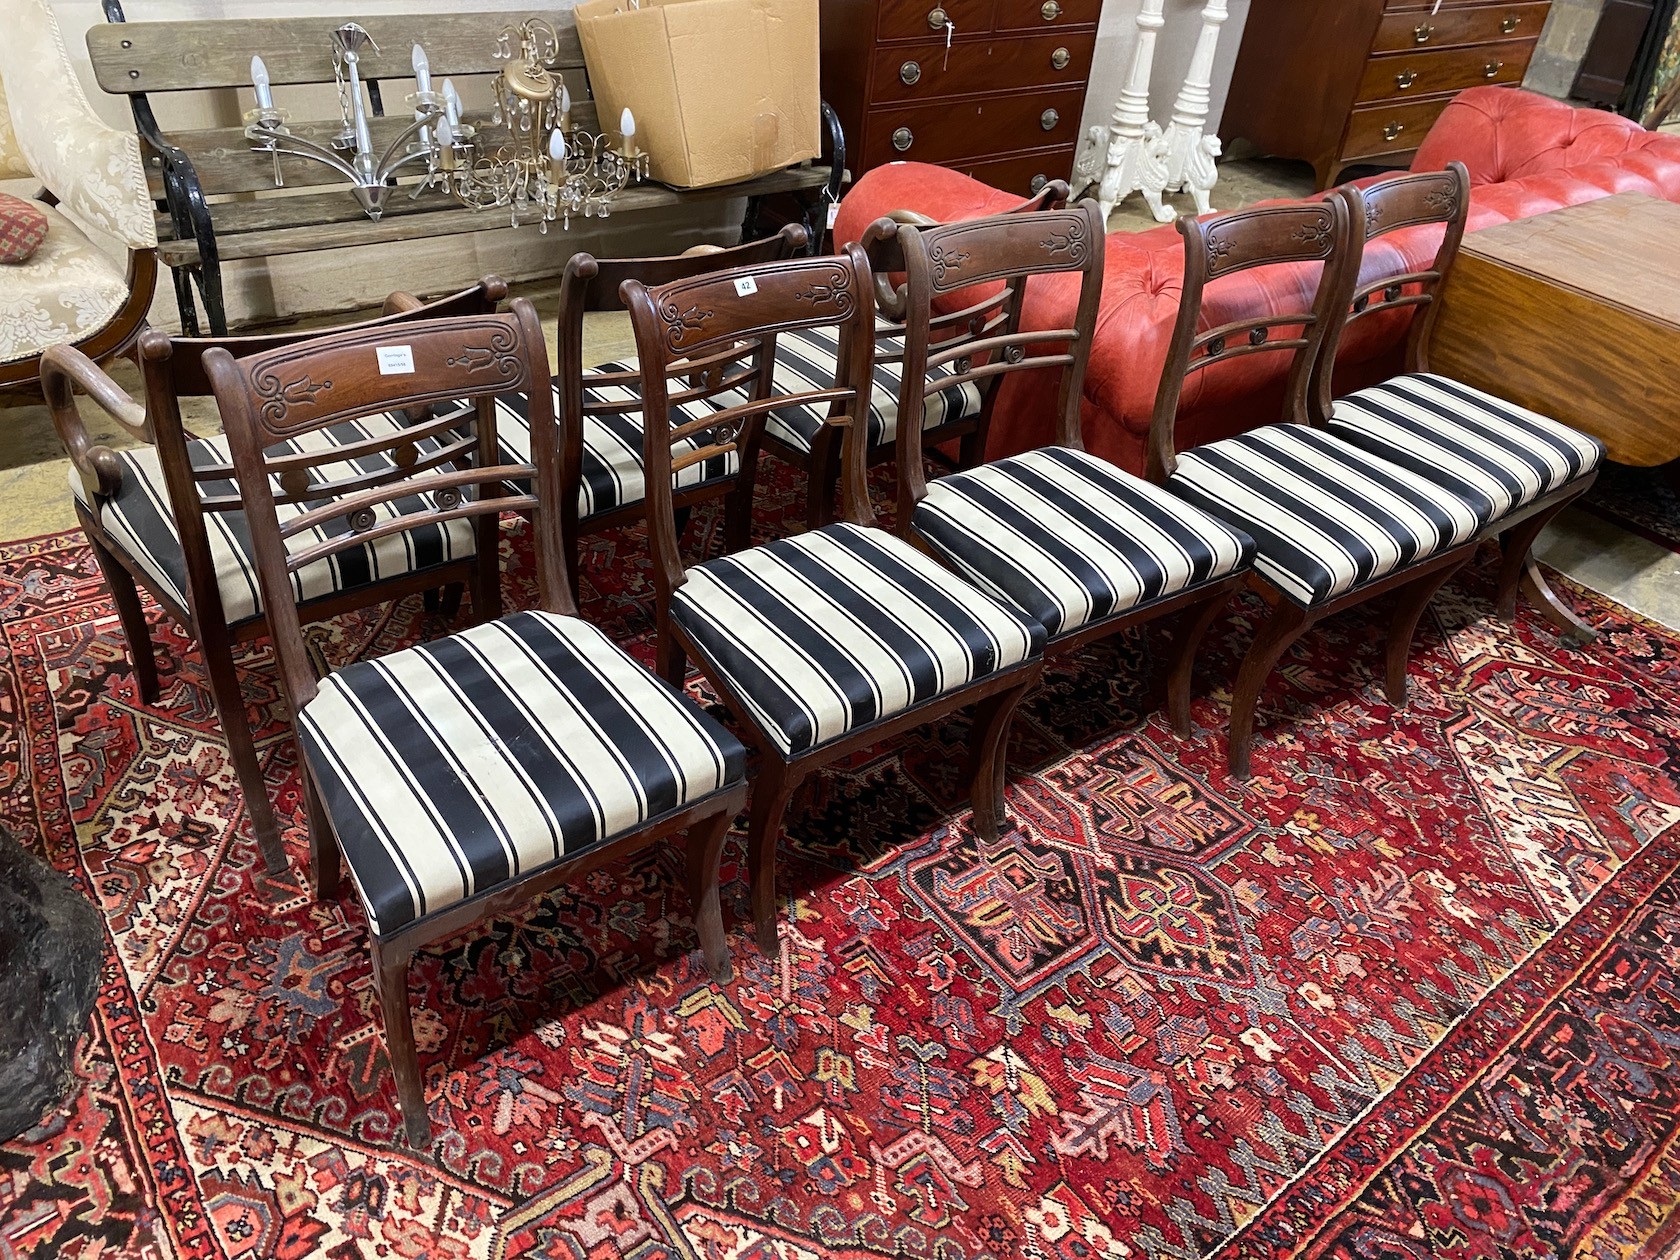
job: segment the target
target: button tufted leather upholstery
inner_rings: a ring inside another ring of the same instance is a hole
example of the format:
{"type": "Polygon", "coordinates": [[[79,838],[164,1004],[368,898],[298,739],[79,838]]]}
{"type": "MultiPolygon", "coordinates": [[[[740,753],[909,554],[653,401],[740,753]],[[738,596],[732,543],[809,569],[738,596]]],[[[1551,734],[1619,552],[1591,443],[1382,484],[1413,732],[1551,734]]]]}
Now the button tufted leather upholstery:
{"type": "MultiPolygon", "coordinates": [[[[1441,169],[1455,157],[1469,165],[1473,186],[1470,231],[1628,190],[1680,201],[1680,137],[1645,132],[1629,120],[1509,88],[1481,87],[1463,92],[1442,114],[1413,161],[1414,170],[1441,169]]],[[[1101,311],[1084,391],[1084,436],[1089,450],[1141,475],[1153,402],[1181,292],[1183,243],[1175,229],[1167,227],[1136,234],[1115,232],[1108,237],[1101,311]]],[[[870,221],[894,209],[910,209],[943,221],[977,217],[1018,203],[1018,198],[948,170],[917,163],[896,163],[867,172],[841,202],[835,239],[857,241],[870,221]]],[[[1198,373],[1185,389],[1176,431],[1186,450],[1280,419],[1287,362],[1282,354],[1240,357],[1198,373]]],[[[1298,266],[1244,272],[1209,284],[1202,316],[1204,328],[1278,309],[1305,309],[1317,280],[1313,269],[1298,266]]],[[[992,422],[987,456],[998,459],[1048,442],[1055,404],[1052,374],[1029,373],[1007,377],[992,422]]],[[[1339,396],[1395,375],[1410,314],[1398,311],[1362,319],[1351,327],[1339,354],[1336,391],[1339,396]]],[[[1435,254],[1440,227],[1395,232],[1368,245],[1364,269],[1371,276],[1422,267],[1435,254]]],[[[1060,275],[1033,278],[1022,322],[1029,328],[1065,327],[1072,321],[1078,286],[1060,275]]]]}

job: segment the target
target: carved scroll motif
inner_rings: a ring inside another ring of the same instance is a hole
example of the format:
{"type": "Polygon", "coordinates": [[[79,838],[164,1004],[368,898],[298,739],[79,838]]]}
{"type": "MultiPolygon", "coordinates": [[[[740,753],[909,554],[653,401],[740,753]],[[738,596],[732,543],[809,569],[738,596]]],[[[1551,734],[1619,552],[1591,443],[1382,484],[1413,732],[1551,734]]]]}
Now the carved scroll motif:
{"type": "Polygon", "coordinates": [[[666,325],[665,341],[669,348],[678,348],[694,334],[700,333],[707,321],[714,317],[715,312],[709,308],[703,309],[696,304],[691,304],[685,308],[680,307],[675,301],[663,304],[658,314],[666,325]]]}
{"type": "Polygon", "coordinates": [[[307,374],[285,381],[273,370],[264,370],[252,383],[259,398],[263,399],[262,418],[272,425],[284,425],[292,406],[314,406],[318,395],[330,391],[334,383],[329,379],[317,383],[307,374]]]}
{"type": "Polygon", "coordinates": [[[967,250],[946,249],[943,244],[935,243],[928,252],[935,283],[943,285],[948,273],[959,272],[971,255],[967,250]]]}
{"type": "Polygon", "coordinates": [[[522,375],[522,363],[515,349],[516,337],[511,329],[497,327],[491,333],[488,345],[480,346],[463,345],[459,353],[446,359],[446,367],[462,367],[472,374],[488,370],[493,372],[499,380],[510,381],[522,375]]]}

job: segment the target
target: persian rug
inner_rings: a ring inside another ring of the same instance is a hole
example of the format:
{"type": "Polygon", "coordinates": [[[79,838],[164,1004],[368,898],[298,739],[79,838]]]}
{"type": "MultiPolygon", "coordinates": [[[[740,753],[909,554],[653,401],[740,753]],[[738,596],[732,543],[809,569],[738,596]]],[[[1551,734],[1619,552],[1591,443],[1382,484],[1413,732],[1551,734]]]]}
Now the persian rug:
{"type": "MultiPolygon", "coordinates": [[[[1575,587],[1564,592],[1603,633],[1595,646],[1571,650],[1526,613],[1514,628],[1488,619],[1489,568],[1474,568],[1448,587],[1422,630],[1408,709],[1381,698],[1383,610],[1335,619],[1296,645],[1270,689],[1250,782],[1232,783],[1223,767],[1228,681],[1260,610],[1241,600],[1212,634],[1198,677],[1197,734],[1180,744],[1161,716],[1160,644],[1134,635],[1054,666],[1016,725],[1008,836],[985,847],[967,826],[962,722],[926,727],[826,773],[791,822],[778,859],[785,945],[773,965],[751,944],[738,833],[724,859],[736,979],[715,985],[699,963],[675,852],[657,847],[422,956],[412,994],[438,1146],[425,1158],[404,1147],[376,1017],[361,914],[348,892],[317,905],[296,882],[262,877],[194,652],[160,620],[163,701],[141,706],[112,613],[78,536],[60,535],[0,547],[0,822],[69,875],[102,910],[110,948],[76,1094],[0,1152],[0,1257],[494,1257],[919,1260],[1265,1257],[1660,1257],[1680,1228],[1680,786],[1680,638],[1575,587]]],[[[585,553],[587,614],[645,653],[650,591],[638,534],[592,538],[585,553]]],[[[258,648],[244,658],[247,693],[299,869],[305,854],[294,763],[269,658],[258,648]]],[[[312,647],[333,664],[443,630],[413,602],[314,628],[312,647]]],[[[509,527],[510,594],[530,589],[527,542],[509,527]]],[[[801,496],[777,474],[773,504],[791,518],[801,496]]]]}
{"type": "Polygon", "coordinates": [[[1680,553],[1680,463],[1654,468],[1642,468],[1606,463],[1601,467],[1598,479],[1581,504],[1585,510],[1671,551],[1680,553]]]}

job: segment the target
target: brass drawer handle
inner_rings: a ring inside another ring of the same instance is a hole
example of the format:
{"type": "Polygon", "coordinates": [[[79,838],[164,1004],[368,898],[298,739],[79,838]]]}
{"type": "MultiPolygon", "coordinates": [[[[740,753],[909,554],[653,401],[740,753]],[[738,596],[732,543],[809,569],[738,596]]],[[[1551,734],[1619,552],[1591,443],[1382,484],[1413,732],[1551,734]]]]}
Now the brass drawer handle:
{"type": "Polygon", "coordinates": [[[1040,124],[1042,129],[1047,132],[1052,130],[1058,125],[1060,118],[1059,113],[1054,107],[1043,111],[1040,117],[1040,124]]]}
{"type": "Polygon", "coordinates": [[[1409,89],[1416,83],[1418,78],[1416,72],[1411,71],[1407,71],[1395,76],[1395,82],[1398,89],[1403,90],[1409,89]]]}
{"type": "Polygon", "coordinates": [[[899,127],[892,133],[891,141],[895,150],[902,152],[907,151],[913,143],[913,134],[908,127],[899,127]]]}
{"type": "Polygon", "coordinates": [[[921,76],[921,69],[917,61],[905,61],[900,67],[899,76],[902,83],[908,86],[916,84],[921,76]]]}
{"type": "Polygon", "coordinates": [[[1070,64],[1071,58],[1068,48],[1060,47],[1053,51],[1050,59],[1052,67],[1059,71],[1065,69],[1070,64]]]}
{"type": "Polygon", "coordinates": [[[1030,185],[1030,193],[1036,194],[1042,191],[1048,181],[1046,175],[1042,174],[1036,174],[1032,179],[1030,185]]]}
{"type": "Polygon", "coordinates": [[[1433,25],[1425,23],[1417,26],[1413,31],[1415,43],[1420,45],[1427,44],[1433,36],[1435,29],[1433,25]]]}
{"type": "Polygon", "coordinates": [[[1502,20],[1500,28],[1502,33],[1508,35],[1514,33],[1521,24],[1522,18],[1519,14],[1507,17],[1502,20]]]}
{"type": "Polygon", "coordinates": [[[1502,61],[1488,62],[1484,67],[1484,78],[1491,80],[1496,79],[1506,64],[1502,61]]]}
{"type": "Polygon", "coordinates": [[[949,23],[948,15],[944,7],[936,7],[929,12],[927,20],[929,28],[933,30],[943,30],[949,23]]]}
{"type": "Polygon", "coordinates": [[[1385,141],[1391,142],[1396,140],[1404,132],[1406,128],[1405,124],[1397,122],[1391,122],[1384,127],[1383,132],[1383,137],[1385,141]]]}
{"type": "Polygon", "coordinates": [[[1047,22],[1053,22],[1061,16],[1062,8],[1058,0],[1045,0],[1040,10],[1042,19],[1047,22]]]}

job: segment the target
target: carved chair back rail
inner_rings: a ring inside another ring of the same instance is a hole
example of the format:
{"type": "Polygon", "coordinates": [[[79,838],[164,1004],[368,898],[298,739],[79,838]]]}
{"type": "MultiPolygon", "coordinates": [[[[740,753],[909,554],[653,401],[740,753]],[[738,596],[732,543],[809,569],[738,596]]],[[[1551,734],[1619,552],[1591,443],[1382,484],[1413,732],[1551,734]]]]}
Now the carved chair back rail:
{"type": "MultiPolygon", "coordinates": [[[[301,17],[127,22],[119,0],[102,0],[108,23],[90,28],[86,41],[98,83],[108,93],[127,96],[148,158],[147,177],[159,207],[159,259],[172,269],[184,330],[197,332],[196,282],[214,334],[226,331],[221,262],[485,230],[498,224],[498,212],[477,212],[434,190],[417,197],[391,196],[380,219],[371,221],[331,168],[296,156],[254,154],[240,126],[164,131],[153,112],[151,94],[249,88],[251,55],[261,53],[273,85],[333,85],[336,81],[329,36],[341,18],[301,17]],[[277,175],[285,181],[284,195],[270,197],[277,175]]],[[[530,10],[488,13],[422,13],[368,17],[361,22],[375,43],[362,54],[360,70],[373,107],[368,130],[379,152],[414,121],[403,99],[412,89],[411,47],[418,42],[427,49],[434,80],[495,74],[502,69],[495,35],[505,26],[536,17],[554,28],[559,46],[551,67],[563,75],[572,99],[572,122],[587,129],[597,128],[596,107],[571,12],[530,10]],[[387,108],[383,95],[394,88],[400,98],[387,108]]],[[[752,235],[760,198],[790,193],[805,203],[806,229],[816,237],[820,201],[837,198],[845,165],[844,140],[834,114],[823,106],[830,160],[777,171],[737,185],[680,191],[649,183],[627,188],[613,199],[613,213],[639,212],[731,197],[748,198],[747,234],[752,235]]],[[[289,122],[298,136],[325,144],[341,131],[340,119],[289,122]]],[[[489,121],[489,111],[466,110],[464,120],[480,127],[489,121]]]]}

